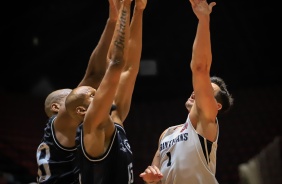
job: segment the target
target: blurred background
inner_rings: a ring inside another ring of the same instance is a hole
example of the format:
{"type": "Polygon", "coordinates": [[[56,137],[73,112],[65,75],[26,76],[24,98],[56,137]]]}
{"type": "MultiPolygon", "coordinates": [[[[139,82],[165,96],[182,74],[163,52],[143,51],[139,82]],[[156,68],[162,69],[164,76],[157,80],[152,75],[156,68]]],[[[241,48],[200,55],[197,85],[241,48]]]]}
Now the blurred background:
{"type": "MultiPolygon", "coordinates": [[[[44,112],[44,101],[46,96],[55,89],[76,87],[84,75],[88,60],[99,39],[108,16],[108,0],[62,1],[53,1],[5,2],[6,13],[1,16],[1,30],[2,58],[0,94],[2,98],[1,112],[0,155],[0,183],[23,184],[35,181],[36,171],[36,149],[40,142],[47,118],[44,112]]],[[[233,108],[229,115],[219,118],[220,128],[217,162],[217,177],[220,184],[228,184],[251,183],[256,176],[246,174],[246,169],[254,173],[250,166],[250,161],[256,160],[259,177],[268,181],[261,183],[281,184],[281,154],[281,113],[282,91],[280,61],[279,57],[281,34],[280,28],[281,18],[275,5],[250,1],[218,1],[211,15],[211,32],[213,59],[211,74],[222,77],[226,82],[235,100],[233,108]]],[[[193,13],[188,0],[177,0],[172,1],[164,0],[149,0],[144,13],[143,34],[143,47],[141,65],[134,92],[131,110],[125,124],[126,129],[135,157],[135,172],[137,184],[142,184],[139,174],[150,164],[157,147],[158,139],[162,131],[169,126],[182,123],[186,120],[187,114],[184,104],[192,91],[190,64],[192,45],[196,31],[197,21],[193,13]]]]}

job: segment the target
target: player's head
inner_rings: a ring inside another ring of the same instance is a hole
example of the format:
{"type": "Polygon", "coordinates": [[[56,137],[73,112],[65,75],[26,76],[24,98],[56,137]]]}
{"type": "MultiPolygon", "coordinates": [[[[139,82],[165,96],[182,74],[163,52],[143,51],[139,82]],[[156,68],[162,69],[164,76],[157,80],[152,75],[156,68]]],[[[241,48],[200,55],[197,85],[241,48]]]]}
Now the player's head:
{"type": "MultiPolygon", "coordinates": [[[[221,103],[221,107],[219,110],[219,114],[225,113],[226,112],[230,109],[233,104],[233,99],[232,95],[228,92],[227,87],[224,81],[224,80],[219,77],[214,76],[210,78],[212,86],[215,92],[214,94],[215,98],[220,105],[221,103]]],[[[194,105],[195,95],[193,91],[191,95],[188,99],[185,104],[185,105],[189,112],[191,110],[193,103],[194,105]]]]}
{"type": "Polygon", "coordinates": [[[215,94],[215,99],[216,99],[218,103],[220,103],[222,107],[221,108],[219,111],[219,114],[225,113],[225,112],[229,111],[229,110],[233,104],[234,99],[233,98],[231,94],[229,92],[225,83],[223,79],[219,77],[214,76],[212,77],[211,78],[211,83],[216,85],[219,89],[215,94]]]}
{"type": "Polygon", "coordinates": [[[81,86],[72,90],[72,91],[67,97],[65,103],[66,109],[72,118],[76,119],[77,121],[82,122],[85,114],[89,106],[95,95],[96,91],[97,90],[89,86],[81,86]]]}
{"type": "MultiPolygon", "coordinates": [[[[67,97],[65,101],[66,110],[67,110],[71,117],[75,119],[80,122],[82,122],[84,118],[86,112],[91,102],[94,98],[96,91],[97,90],[89,86],[81,86],[72,90],[72,91],[67,97]]],[[[111,114],[111,112],[116,110],[117,108],[115,104],[113,104],[111,108],[109,113],[111,114]]]]}
{"type": "Polygon", "coordinates": [[[64,89],[62,89],[56,90],[52,92],[46,97],[44,105],[45,106],[44,109],[47,116],[50,117],[58,113],[58,112],[60,108],[63,104],[64,103],[67,96],[73,90],[66,88],[64,89]]]}

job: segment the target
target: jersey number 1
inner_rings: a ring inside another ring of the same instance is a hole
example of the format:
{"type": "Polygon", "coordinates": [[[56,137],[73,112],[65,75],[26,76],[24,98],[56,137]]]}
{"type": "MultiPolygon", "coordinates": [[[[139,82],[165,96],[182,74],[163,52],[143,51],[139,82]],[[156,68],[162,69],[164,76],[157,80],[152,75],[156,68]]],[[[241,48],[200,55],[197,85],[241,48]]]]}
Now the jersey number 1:
{"type": "Polygon", "coordinates": [[[171,154],[172,153],[168,152],[165,154],[167,155],[169,159],[168,160],[167,167],[171,166],[171,154]]]}

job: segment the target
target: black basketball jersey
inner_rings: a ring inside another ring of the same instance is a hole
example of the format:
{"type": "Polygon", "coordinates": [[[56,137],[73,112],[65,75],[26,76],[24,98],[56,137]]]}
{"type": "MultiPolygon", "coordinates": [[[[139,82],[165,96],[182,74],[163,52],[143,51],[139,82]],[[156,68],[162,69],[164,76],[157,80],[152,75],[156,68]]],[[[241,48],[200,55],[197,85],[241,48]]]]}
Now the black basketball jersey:
{"type": "Polygon", "coordinates": [[[36,155],[38,167],[37,182],[41,184],[79,184],[79,171],[76,147],[71,148],[67,148],[59,144],[60,143],[56,140],[55,133],[53,123],[56,117],[57,116],[52,116],[48,121],[44,130],[44,135],[40,145],[37,150],[37,155],[36,155]]]}
{"type": "Polygon", "coordinates": [[[82,184],[112,184],[116,183],[121,184],[130,184],[134,183],[133,164],[133,157],[131,149],[127,139],[125,130],[119,125],[115,123],[115,131],[112,138],[110,145],[107,150],[102,156],[98,158],[94,158],[88,155],[85,151],[82,137],[83,133],[82,128],[80,131],[77,138],[77,147],[79,155],[79,161],[81,173],[80,179],[82,184]]]}

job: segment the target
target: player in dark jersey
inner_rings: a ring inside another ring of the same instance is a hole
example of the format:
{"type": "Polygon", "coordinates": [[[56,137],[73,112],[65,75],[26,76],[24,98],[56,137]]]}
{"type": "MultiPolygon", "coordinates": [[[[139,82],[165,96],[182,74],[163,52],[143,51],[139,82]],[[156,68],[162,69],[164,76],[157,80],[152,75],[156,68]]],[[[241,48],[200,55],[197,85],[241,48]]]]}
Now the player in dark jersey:
{"type": "Polygon", "coordinates": [[[56,117],[55,115],[48,119],[47,125],[44,130],[44,136],[40,145],[37,150],[38,170],[38,174],[40,177],[38,183],[67,183],[72,184],[79,183],[78,177],[79,169],[76,154],[76,147],[65,147],[60,144],[56,138],[53,124],[56,117]]]}
{"type": "Polygon", "coordinates": [[[81,180],[83,184],[92,184],[96,183],[101,184],[109,184],[114,182],[127,183],[133,183],[134,179],[133,178],[133,163],[132,152],[128,141],[126,135],[124,128],[118,124],[114,124],[116,129],[112,138],[109,146],[104,154],[97,158],[91,156],[87,154],[85,149],[83,146],[83,141],[82,136],[77,139],[78,143],[79,159],[79,164],[81,164],[81,180]]]}
{"type": "MultiPolygon", "coordinates": [[[[77,165],[75,156],[75,139],[77,128],[79,123],[69,115],[65,107],[65,103],[59,107],[57,115],[48,122],[44,131],[44,136],[41,143],[38,148],[37,153],[37,159],[38,169],[37,182],[41,184],[58,183],[77,183],[78,179],[77,165]],[[71,173],[73,174],[74,181],[69,181],[71,173]],[[65,168],[63,164],[70,166],[65,168]],[[60,160],[59,156],[62,156],[60,160]]],[[[88,85],[96,89],[98,88],[108,66],[107,57],[108,50],[112,39],[118,15],[118,9],[115,4],[119,4],[119,0],[109,0],[109,16],[103,32],[99,41],[96,47],[91,54],[85,74],[78,86],[88,85]]],[[[46,115],[50,117],[50,114],[46,115]]]]}
{"type": "Polygon", "coordinates": [[[115,183],[122,184],[129,184],[134,183],[134,172],[133,157],[131,148],[125,132],[123,123],[129,113],[132,96],[140,63],[142,47],[142,24],[143,12],[147,4],[147,0],[135,0],[135,6],[129,28],[131,0],[123,0],[120,10],[120,14],[108,56],[110,63],[105,75],[97,91],[89,86],[84,86],[74,89],[66,99],[66,107],[69,113],[79,121],[83,121],[81,133],[77,140],[81,173],[81,184],[111,184],[115,183]],[[109,114],[113,102],[116,106],[116,110],[109,114]]]}
{"type": "Polygon", "coordinates": [[[216,158],[217,144],[219,132],[219,125],[217,115],[227,112],[233,104],[233,99],[228,91],[224,81],[218,77],[210,77],[210,70],[212,62],[212,57],[210,37],[210,14],[216,3],[214,2],[209,3],[205,0],[190,0],[191,7],[198,20],[197,30],[192,49],[192,58],[190,63],[190,67],[192,72],[192,84],[194,90],[186,102],[185,105],[188,112],[187,118],[185,123],[167,128],[161,135],[159,141],[159,145],[152,162],[152,165],[148,166],[140,175],[146,183],[156,184],[219,184],[215,176],[216,170],[216,158]]]}

